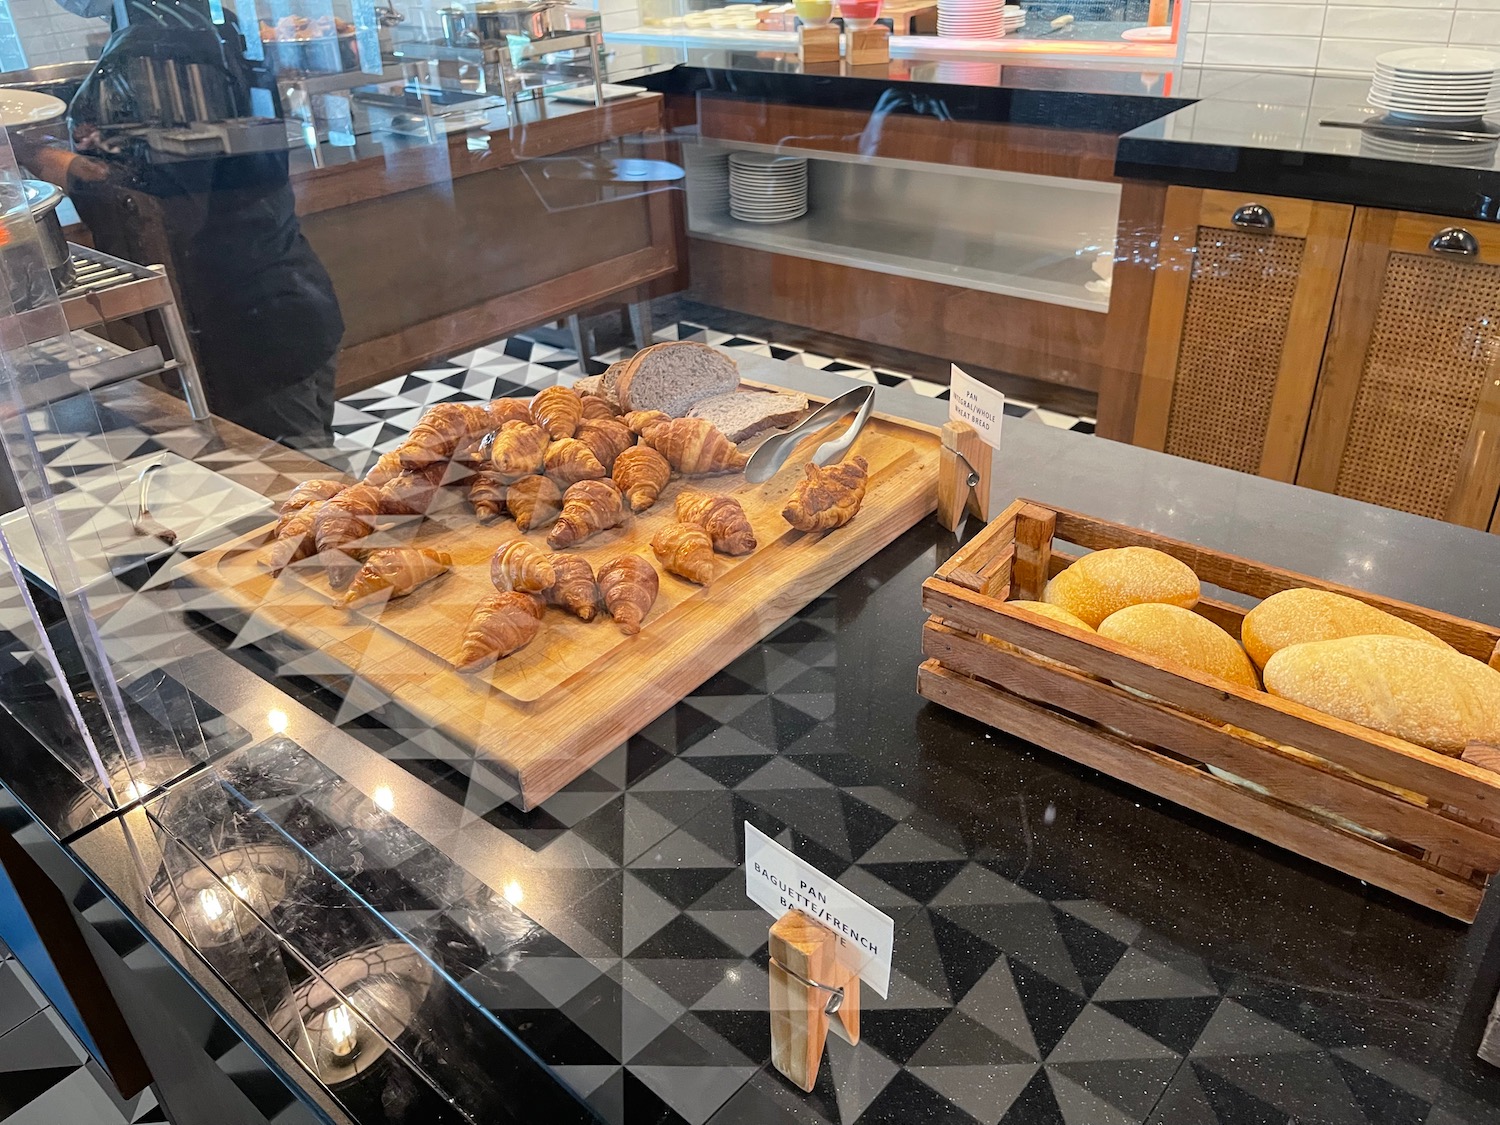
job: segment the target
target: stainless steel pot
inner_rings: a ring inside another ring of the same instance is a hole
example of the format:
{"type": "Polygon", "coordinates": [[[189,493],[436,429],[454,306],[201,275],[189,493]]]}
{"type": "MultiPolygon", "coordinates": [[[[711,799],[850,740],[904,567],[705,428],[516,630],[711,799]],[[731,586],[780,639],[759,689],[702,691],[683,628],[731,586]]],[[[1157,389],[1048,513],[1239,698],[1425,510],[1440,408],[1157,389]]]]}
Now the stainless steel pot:
{"type": "Polygon", "coordinates": [[[556,5],[544,2],[498,2],[494,0],[487,0],[475,5],[473,12],[474,28],[482,41],[505,41],[515,35],[533,41],[547,37],[552,29],[550,11],[556,5]]]}
{"type": "Polygon", "coordinates": [[[44,262],[60,293],[74,281],[74,272],[68,245],[57,210],[65,197],[62,189],[45,181],[26,180],[22,182],[25,202],[37,226],[44,262]]]}
{"type": "Polygon", "coordinates": [[[0,256],[4,261],[3,275],[7,284],[11,310],[21,313],[51,300],[53,291],[61,292],[74,281],[73,265],[56,209],[64,197],[62,190],[44,181],[0,181],[0,209],[7,236],[0,246],[0,256]],[[33,224],[22,209],[30,213],[38,236],[32,237],[33,224]]]}

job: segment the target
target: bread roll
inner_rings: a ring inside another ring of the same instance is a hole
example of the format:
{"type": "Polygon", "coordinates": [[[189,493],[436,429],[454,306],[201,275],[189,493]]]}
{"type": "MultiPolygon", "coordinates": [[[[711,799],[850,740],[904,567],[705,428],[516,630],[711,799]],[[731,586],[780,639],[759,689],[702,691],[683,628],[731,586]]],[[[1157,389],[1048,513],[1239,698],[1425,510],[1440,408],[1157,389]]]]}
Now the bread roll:
{"type": "Polygon", "coordinates": [[[1447,647],[1405,637],[1373,635],[1312,642],[1286,647],[1269,658],[1264,670],[1267,691],[1331,715],[1452,755],[1459,755],[1469,741],[1500,742],[1500,672],[1447,647]]]}
{"type": "Polygon", "coordinates": [[[1446,645],[1439,638],[1417,626],[1358,600],[1334,593],[1313,589],[1299,588],[1280,592],[1265,599],[1244,616],[1240,637],[1253,662],[1262,669],[1273,654],[1291,645],[1356,636],[1377,635],[1399,636],[1436,645],[1446,645]]]}
{"type": "Polygon", "coordinates": [[[1149,548],[1134,546],[1098,551],[1086,555],[1051,579],[1043,595],[1043,601],[1065,609],[1096,629],[1106,617],[1128,606],[1152,602],[1166,603],[1189,609],[1197,604],[1201,592],[1199,580],[1190,567],[1169,555],[1149,548]]]}
{"type": "Polygon", "coordinates": [[[1098,631],[1101,636],[1138,649],[1166,664],[1175,664],[1252,689],[1259,688],[1255,672],[1248,658],[1237,642],[1221,628],[1190,610],[1168,604],[1144,603],[1126,607],[1112,614],[1100,624],[1098,631]]]}
{"type": "Polygon", "coordinates": [[[1053,620],[1087,632],[1095,631],[1089,624],[1062,607],[1042,602],[1023,600],[1019,600],[1006,603],[1008,607],[1053,620]]]}

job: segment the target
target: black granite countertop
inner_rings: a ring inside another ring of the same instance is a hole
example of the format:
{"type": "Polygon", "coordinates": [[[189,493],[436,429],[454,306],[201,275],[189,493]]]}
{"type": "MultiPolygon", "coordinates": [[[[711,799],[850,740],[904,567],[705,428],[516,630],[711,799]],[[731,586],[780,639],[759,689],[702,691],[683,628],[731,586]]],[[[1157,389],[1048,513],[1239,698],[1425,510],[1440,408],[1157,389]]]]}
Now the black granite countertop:
{"type": "Polygon", "coordinates": [[[1500,124],[1491,120],[1492,141],[1462,141],[1323,125],[1328,119],[1349,122],[1377,120],[1366,104],[1367,80],[1161,64],[1137,59],[1076,62],[1029,60],[1020,64],[965,64],[962,81],[944,78],[952,71],[944,61],[896,59],[882,67],[802,66],[794,56],[749,51],[687,50],[629,80],[665,92],[712,92],[846,108],[1119,134],[1115,174],[1124,178],[1405,209],[1487,221],[1500,220],[1500,124]]]}
{"type": "MultiPolygon", "coordinates": [[[[1472,1058],[1500,973],[1494,897],[1466,928],[982,726],[917,697],[922,583],[956,543],[930,519],[909,531],[538,809],[523,814],[485,763],[386,706],[327,662],[223,616],[210,597],[176,582],[135,583],[110,620],[151,622],[130,647],[151,675],[140,708],[200,724],[209,765],[184,762],[181,738],[163,758],[162,788],[119,815],[68,820],[67,778],[9,731],[0,777],[122,907],[332,1119],[370,1123],[538,1120],[763,1125],[790,1122],[1208,1125],[1265,1121],[1453,1125],[1500,1121],[1500,1075],[1472,1058]],[[865,992],[860,1045],[833,1042],[813,1093],[798,1093],[769,1066],[765,916],[744,896],[744,823],[760,827],[895,919],[895,969],[889,998],[865,992]],[[312,973],[359,985],[368,1065],[357,1075],[293,1055],[286,1015],[308,1001],[312,973]],[[205,863],[237,878],[233,925],[202,917],[205,863]]],[[[1500,538],[1032,423],[1009,425],[995,463],[997,503],[1024,494],[1486,621],[1500,620],[1500,538]]],[[[168,425],[162,396],[137,396],[104,418],[112,428],[138,424],[280,490],[297,472],[292,460],[168,425]]],[[[0,682],[7,703],[27,697],[30,735],[62,744],[67,728],[43,723],[35,668],[11,642],[0,682]]],[[[848,381],[807,369],[744,356],[745,376],[827,394],[848,381]]],[[[882,388],[880,409],[937,422],[946,404],[882,388]]]]}

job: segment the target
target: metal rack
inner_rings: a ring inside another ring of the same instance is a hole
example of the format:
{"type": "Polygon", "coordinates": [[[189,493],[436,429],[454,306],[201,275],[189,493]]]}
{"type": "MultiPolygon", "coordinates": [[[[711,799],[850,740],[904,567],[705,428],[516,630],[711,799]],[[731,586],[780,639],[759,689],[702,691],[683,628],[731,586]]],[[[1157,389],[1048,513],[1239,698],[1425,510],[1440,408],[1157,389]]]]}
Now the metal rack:
{"type": "Polygon", "coordinates": [[[170,283],[162,266],[141,266],[90,248],[69,243],[76,281],[58,295],[62,318],[59,324],[58,306],[48,305],[19,313],[3,344],[27,349],[39,358],[53,358],[56,362],[45,365],[58,373],[46,374],[25,388],[27,406],[38,406],[160,373],[175,372],[180,378],[186,403],[194,420],[206,420],[210,414],[194,354],[170,283]],[[69,333],[95,328],[136,315],[157,320],[169,354],[156,344],[135,351],[120,348],[91,334],[90,341],[113,356],[81,366],[67,361],[69,349],[48,348],[69,333]]]}

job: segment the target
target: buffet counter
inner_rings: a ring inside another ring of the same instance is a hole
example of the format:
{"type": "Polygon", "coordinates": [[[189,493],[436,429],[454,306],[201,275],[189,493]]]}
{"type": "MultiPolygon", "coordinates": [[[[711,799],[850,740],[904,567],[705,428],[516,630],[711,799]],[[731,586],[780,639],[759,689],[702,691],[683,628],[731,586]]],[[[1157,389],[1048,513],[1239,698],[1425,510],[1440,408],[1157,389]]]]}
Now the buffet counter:
{"type": "Polygon", "coordinates": [[[633,80],[666,96],[685,170],[690,296],[704,303],[914,354],[908,368],[940,380],[950,361],[996,375],[1020,398],[1097,402],[1077,408],[1105,437],[1478,528],[1500,529],[1500,458],[1493,453],[1500,397],[1491,373],[1499,259],[1500,139],[1481,130],[1466,138],[1403,133],[1367,106],[1363,81],[1126,63],[990,65],[897,59],[880,66],[805,66],[785,55],[688,50],[672,67],[633,80]],[[735,216],[730,169],[737,153],[774,153],[805,169],[807,204],[783,222],[735,216]]]}
{"type": "MultiPolygon", "coordinates": [[[[215,624],[224,606],[165,571],[150,582],[123,581],[113,617],[152,690],[140,696],[143,719],[172,724],[191,714],[212,755],[206,764],[165,753],[143,799],[111,814],[32,739],[72,752],[25,664],[12,666],[0,688],[14,717],[0,742],[0,779],[46,834],[312,1105],[334,1122],[486,1121],[737,1122],[1087,1121],[1195,1125],[1252,1120],[1481,1122],[1500,1119],[1500,1077],[1473,1057],[1500,975],[1494,894],[1466,927],[1121,785],[918,698],[923,582],[959,542],[928,519],[811,601],[791,621],[651,722],[581,778],[528,813],[486,765],[266,628],[215,624]],[[816,1086],[804,1096],[770,1067],[766,916],[745,896],[744,825],[752,824],[891,916],[896,940],[889,996],[864,992],[860,1045],[833,1041],[816,1086]],[[378,999],[382,1025],[347,1070],[310,1064],[269,1030],[307,995],[303,961],[350,988],[349,959],[378,959],[381,979],[401,986],[378,999]],[[232,867],[245,890],[239,936],[228,940],[183,892],[198,864],[232,867]]],[[[992,510],[1022,495],[1482,621],[1500,620],[1500,539],[1471,530],[1036,424],[1008,424],[993,464],[992,510]]],[[[104,393],[103,429],[141,428],[220,471],[252,475],[274,500],[317,466],[217,422],[194,428],[165,395],[104,393]]],[[[744,377],[827,396],[852,386],[839,376],[742,355],[744,377]]],[[[879,411],[935,425],[946,417],[946,403],[881,387],[879,411]]]]}

